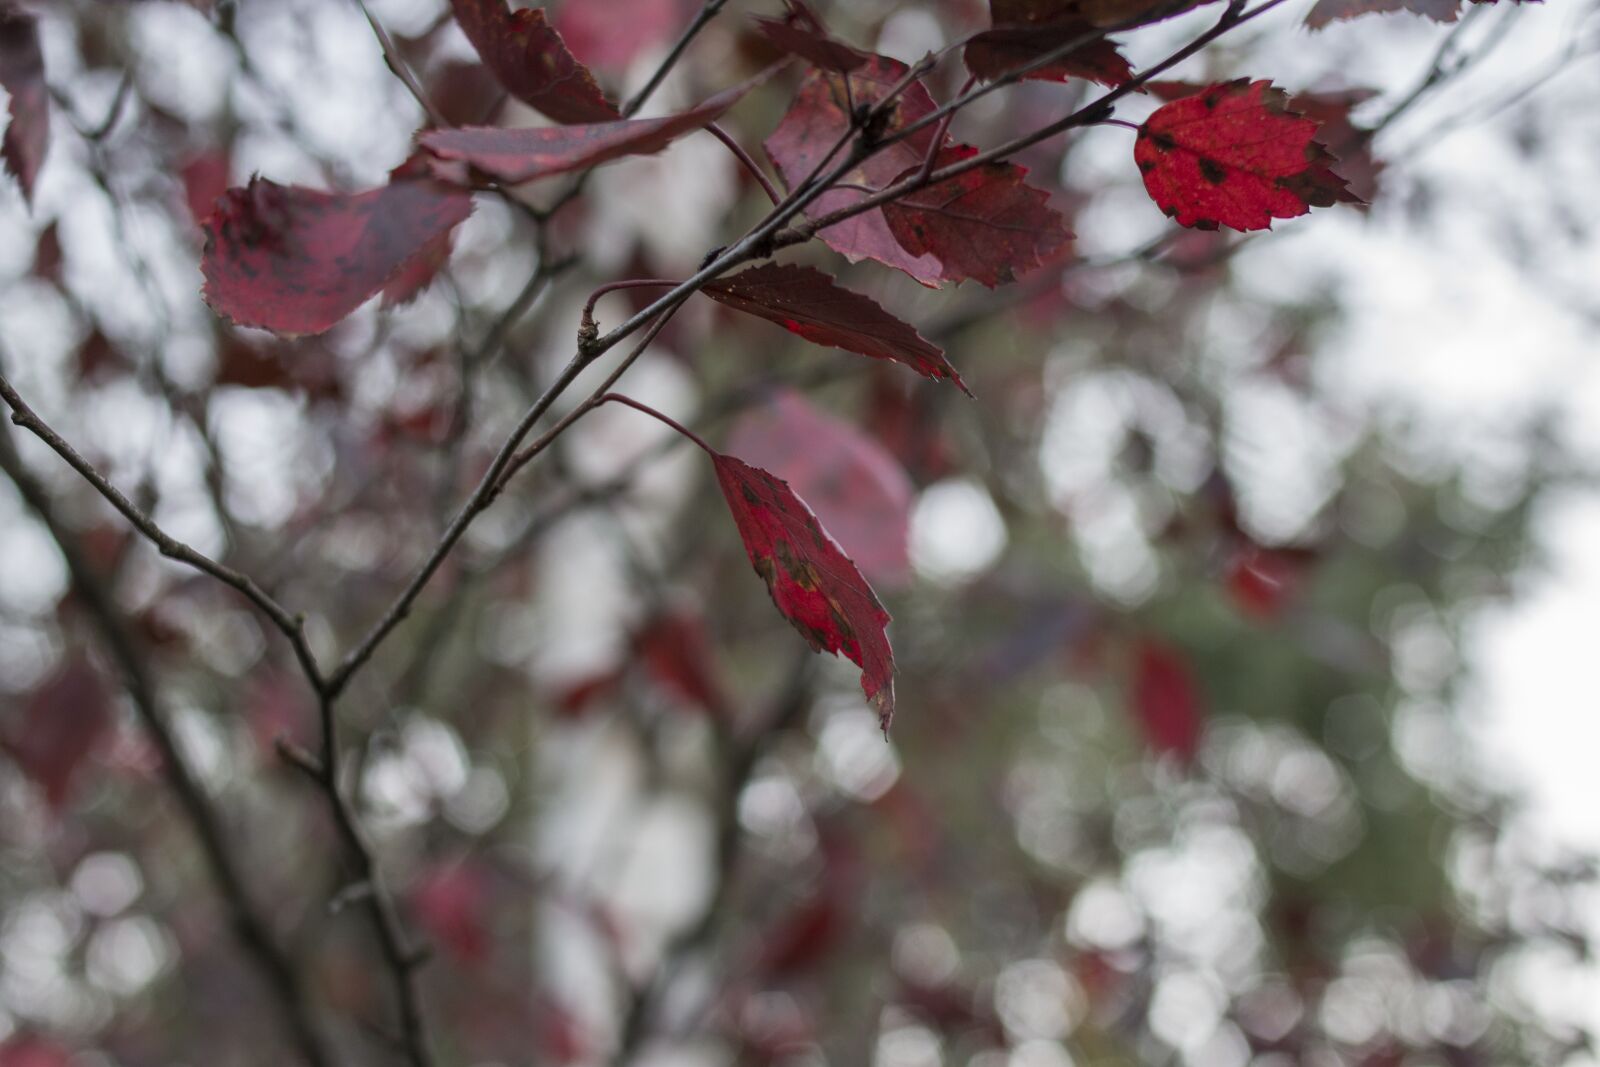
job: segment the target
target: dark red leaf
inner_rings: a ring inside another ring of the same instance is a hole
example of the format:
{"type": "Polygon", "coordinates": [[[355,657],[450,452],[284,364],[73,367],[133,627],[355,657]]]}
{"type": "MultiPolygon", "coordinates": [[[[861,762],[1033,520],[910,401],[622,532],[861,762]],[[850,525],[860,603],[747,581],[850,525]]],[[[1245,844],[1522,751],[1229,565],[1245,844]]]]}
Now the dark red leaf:
{"type": "Polygon", "coordinates": [[[991,0],[992,17],[996,25],[1033,22],[1042,23],[1074,20],[1098,27],[1141,25],[1171,17],[1213,0],[991,0]]]}
{"type": "Polygon", "coordinates": [[[1225,580],[1227,589],[1234,603],[1242,613],[1262,621],[1270,620],[1279,616],[1301,583],[1310,561],[1310,555],[1304,550],[1275,549],[1246,543],[1237,548],[1228,562],[1225,580]]]}
{"type": "MultiPolygon", "coordinates": [[[[1092,27],[1081,21],[1070,20],[1056,23],[1039,25],[1001,25],[972,38],[964,51],[965,62],[972,73],[985,80],[992,80],[1010,71],[1035,61],[1092,31],[1092,27]]],[[[1103,37],[1080,47],[1024,76],[1026,80],[1065,81],[1076,76],[1109,86],[1120,86],[1133,78],[1132,68],[1113,43],[1103,37]]]]}
{"type": "MultiPolygon", "coordinates": [[[[807,179],[840,137],[851,127],[844,81],[849,80],[850,97],[857,105],[877,103],[909,70],[896,60],[874,55],[866,65],[847,76],[820,70],[810,71],[782,122],[763,145],[790,189],[807,179]]],[[[817,235],[826,245],[855,262],[870,258],[901,270],[928,287],[938,288],[946,278],[935,257],[912,255],[895,239],[881,210],[872,210],[826,228],[817,235]]],[[[922,163],[935,134],[931,126],[878,152],[845,176],[843,181],[872,190],[888,186],[900,174],[922,163]]],[[[912,82],[898,99],[885,131],[898,130],[935,110],[934,102],[921,82],[912,82]]],[[[805,212],[814,218],[854,204],[869,194],[859,189],[831,189],[808,204],[805,212]]]]}
{"type": "Polygon", "coordinates": [[[58,225],[57,221],[52,221],[40,234],[36,243],[32,271],[40,279],[59,285],[62,280],[63,251],[60,243],[58,225]]]}
{"type": "Polygon", "coordinates": [[[1356,126],[1350,118],[1351,110],[1379,94],[1371,89],[1352,89],[1339,92],[1308,92],[1297,94],[1290,100],[1290,108],[1319,123],[1316,139],[1337,159],[1332,168],[1337,175],[1346,180],[1352,194],[1369,203],[1377,196],[1379,176],[1385,164],[1372,155],[1372,130],[1356,126]]]}
{"type": "Polygon", "coordinates": [[[837,946],[849,924],[835,893],[821,892],[786,915],[764,933],[756,965],[757,972],[767,978],[784,977],[811,970],[837,946]]]}
{"type": "Polygon", "coordinates": [[[1204,715],[1199,686],[1185,658],[1176,650],[1151,639],[1139,642],[1135,652],[1134,674],[1131,690],[1132,710],[1150,748],[1158,754],[1174,753],[1185,762],[1191,762],[1198,751],[1204,715]]]}
{"type": "Polygon", "coordinates": [[[803,0],[788,0],[789,13],[785,19],[758,18],[756,22],[759,31],[782,51],[802,57],[815,66],[840,73],[857,70],[871,58],[869,54],[833,39],[817,17],[803,0]]]}
{"type": "Polygon", "coordinates": [[[1210,230],[1222,225],[1243,231],[1269,228],[1272,218],[1291,218],[1307,213],[1311,207],[1359,201],[1330,168],[1334,158],[1317,141],[1318,123],[1289,109],[1287,96],[1264,80],[1241,79],[1216,85],[1159,107],[1138,130],[1134,154],[1149,194],[1161,209],[1181,225],[1210,230]]]}
{"type": "Polygon", "coordinates": [[[678,0],[569,0],[561,6],[555,20],[556,26],[573,52],[585,62],[605,69],[620,71],[646,50],[667,44],[682,30],[684,18],[684,4],[678,0]]]}
{"type": "Polygon", "coordinates": [[[679,610],[668,610],[656,614],[636,634],[633,642],[634,652],[655,681],[678,698],[719,717],[727,716],[728,704],[719,681],[709,638],[700,616],[679,610]]]}
{"type": "Polygon", "coordinates": [[[332,327],[404,272],[416,256],[436,254],[437,242],[471,214],[471,194],[417,174],[410,163],[396,172],[387,186],[357,194],[336,194],[255,179],[246,187],[229,190],[205,226],[207,238],[203,263],[205,301],[219,314],[240,325],[258,327],[289,335],[318,334],[332,327]]]}
{"type": "Polygon", "coordinates": [[[744,415],[730,432],[728,451],[784,480],[807,504],[853,562],[875,583],[903,583],[909,576],[908,538],[913,487],[901,464],[879,443],[852,425],[820,411],[799,393],[787,389],[761,407],[744,415]]]}
{"type": "Polygon", "coordinates": [[[0,8],[0,83],[10,95],[10,122],[0,143],[0,154],[6,169],[17,179],[25,200],[31,203],[38,172],[47,153],[49,141],[49,98],[36,21],[34,17],[8,5],[0,8]]]}
{"type": "Polygon", "coordinates": [[[871,299],[839,286],[829,276],[810,267],[765,264],[704,286],[703,293],[720,303],[773,322],[814,343],[903,364],[929,378],[949,380],[971,394],[941,350],[920,336],[913,327],[889,314],[871,299]]]}
{"type": "Polygon", "coordinates": [[[715,121],[762,79],[758,78],[715,95],[691,110],[657,119],[615,121],[576,126],[537,128],[468,127],[427,132],[419,139],[422,145],[440,159],[463,162],[504,182],[519,183],[591,167],[626,156],[657,153],[677,137],[715,121]]]}
{"type": "Polygon", "coordinates": [[[1425,17],[1440,23],[1454,22],[1458,18],[1461,0],[1319,0],[1304,21],[1311,29],[1321,29],[1333,22],[1347,20],[1366,14],[1406,12],[1425,17]]]}
{"type": "Polygon", "coordinates": [[[450,229],[434,237],[404,264],[382,291],[382,307],[389,308],[403,305],[415,299],[433,280],[448,261],[453,248],[454,230],[450,229]]]}
{"type": "Polygon", "coordinates": [[[0,1044],[0,1067],[72,1067],[74,1058],[67,1050],[43,1038],[24,1035],[11,1038],[0,1044]]]}
{"type": "Polygon", "coordinates": [[[487,66],[510,94],[559,123],[591,123],[619,119],[620,113],[601,90],[591,73],[573,56],[557,31],[548,24],[544,10],[537,8],[510,11],[505,0],[451,0],[456,20],[487,66]]]}
{"type": "Polygon", "coordinates": [[[887,731],[894,713],[893,659],[885,628],[891,619],[860,572],[823,528],[809,507],[781,480],[734,457],[712,452],[718,480],[753,566],[766,583],[775,604],[815,650],[844,655],[860,667],[862,690],[878,710],[881,726],[887,731]]]}
{"type": "MultiPolygon", "coordinates": [[[[882,209],[892,234],[910,255],[938,260],[942,278],[957,281],[972,279],[989,288],[1008,283],[1067,252],[1072,236],[1060,214],[1048,206],[1049,193],[1024,183],[1025,168],[1014,163],[989,163],[890,202],[882,209]]],[[[971,156],[967,148],[942,149],[935,165],[944,166],[971,156]]],[[[916,174],[915,168],[895,177],[897,182],[916,174]]]]}
{"type": "Polygon", "coordinates": [[[488,958],[491,942],[486,918],[489,908],[487,879],[484,870],[468,862],[451,862],[422,871],[408,893],[409,905],[431,940],[443,946],[457,963],[470,967],[478,966],[488,958]]]}
{"type": "Polygon", "coordinates": [[[112,700],[97,671],[86,662],[79,660],[70,662],[33,692],[22,712],[6,725],[5,747],[20,766],[41,789],[51,810],[61,811],[69,801],[81,763],[93,753],[113,721],[112,700]]]}

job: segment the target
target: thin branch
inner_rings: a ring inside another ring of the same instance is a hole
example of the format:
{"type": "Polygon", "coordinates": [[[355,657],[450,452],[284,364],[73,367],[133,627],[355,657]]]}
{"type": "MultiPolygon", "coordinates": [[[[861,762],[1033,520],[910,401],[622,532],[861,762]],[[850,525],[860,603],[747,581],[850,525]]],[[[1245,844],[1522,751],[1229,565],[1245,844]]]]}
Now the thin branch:
{"type": "Polygon", "coordinates": [[[252,578],[210,558],[170,535],[106,479],[96,468],[57,433],[24,401],[4,375],[0,373],[0,396],[12,410],[11,421],[39,438],[72,467],[165,556],[186,564],[230,586],[256,605],[289,640],[302,667],[315,684],[320,685],[321,671],[305,638],[303,617],[292,614],[262,589],[252,578]]]}
{"type": "Polygon", "coordinates": [[[630,117],[638,111],[664,80],[702,29],[714,19],[726,5],[729,0],[706,0],[701,9],[694,17],[642,88],[625,102],[620,110],[624,118],[630,117]]]}
{"type": "Polygon", "coordinates": [[[246,887],[245,869],[231,849],[230,838],[162,714],[152,680],[146,668],[147,655],[138,647],[103,581],[89,563],[74,534],[56,514],[54,503],[44,485],[24,466],[8,431],[0,427],[0,466],[50,534],[67,565],[74,591],[94,622],[108,651],[121,671],[138,718],[161,757],[159,767],[199,845],[208,870],[227,911],[231,927],[250,961],[270,990],[277,1009],[303,1060],[314,1067],[333,1067],[334,1062],[294,964],[254,904],[246,887]]]}
{"type": "Polygon", "coordinates": [[[774,205],[780,204],[782,198],[770,180],[761,168],[743,147],[716,122],[707,125],[706,129],[730,150],[746,170],[758,183],[774,205]]]}
{"type": "Polygon", "coordinates": [[[365,0],[354,1],[367,21],[379,43],[387,66],[402,83],[421,108],[431,124],[436,127],[444,127],[450,125],[434,105],[399,51],[393,39],[369,9],[365,0]]]}

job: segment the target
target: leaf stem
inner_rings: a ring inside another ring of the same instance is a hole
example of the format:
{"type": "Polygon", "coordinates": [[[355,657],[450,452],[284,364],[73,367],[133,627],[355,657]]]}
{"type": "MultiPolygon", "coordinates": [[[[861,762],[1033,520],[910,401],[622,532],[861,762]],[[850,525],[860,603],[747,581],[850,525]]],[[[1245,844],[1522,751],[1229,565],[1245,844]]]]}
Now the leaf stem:
{"type": "Polygon", "coordinates": [[[691,441],[713,457],[718,454],[698,434],[653,407],[622,394],[614,393],[605,393],[598,398],[596,405],[612,402],[626,405],[651,416],[691,441]]]}

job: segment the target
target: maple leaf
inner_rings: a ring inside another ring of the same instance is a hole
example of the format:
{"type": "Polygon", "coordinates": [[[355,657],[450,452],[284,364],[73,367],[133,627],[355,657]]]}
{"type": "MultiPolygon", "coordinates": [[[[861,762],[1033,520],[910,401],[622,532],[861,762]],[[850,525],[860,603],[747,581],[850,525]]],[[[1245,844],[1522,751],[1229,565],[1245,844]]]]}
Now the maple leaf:
{"type": "Polygon", "coordinates": [[[784,19],[756,18],[757,29],[782,51],[800,56],[819,68],[843,73],[856,70],[869,61],[871,55],[834,39],[829,35],[822,23],[803,0],[788,0],[789,13],[784,19]]]}
{"type": "Polygon", "coordinates": [[[326,331],[403,273],[415,257],[437,255],[437,242],[471,214],[471,194],[420,175],[415,159],[395,171],[388,185],[358,194],[337,194],[293,186],[287,187],[256,177],[246,187],[229,189],[206,224],[206,244],[202,260],[205,300],[215,311],[236,324],[267,329],[284,335],[309,335],[326,331]]]}
{"type": "MultiPolygon", "coordinates": [[[[847,76],[819,69],[809,72],[787,113],[763,146],[790,189],[808,177],[837,140],[852,127],[848,103],[875,105],[909,71],[905,64],[885,57],[872,55],[867,64],[847,76]]],[[[881,210],[874,209],[823,229],[816,235],[828,246],[854,263],[870,258],[904,272],[929,288],[939,288],[945,277],[935,257],[912,255],[895,239],[881,210]]],[[[882,149],[843,177],[844,182],[870,189],[883,188],[908,169],[922,164],[934,136],[932,128],[925,128],[905,139],[882,149]]],[[[885,131],[894,132],[934,111],[936,105],[920,81],[911,83],[897,99],[885,131]]],[[[858,189],[835,188],[809,202],[804,213],[815,218],[851,206],[869,194],[858,189]]]]}
{"type": "MultiPolygon", "coordinates": [[[[937,259],[943,279],[958,281],[972,279],[989,288],[1008,283],[1066,252],[1072,236],[1060,215],[1048,206],[1049,193],[1025,184],[1026,169],[1013,163],[992,162],[885,203],[883,212],[893,237],[913,256],[937,259]]],[[[943,167],[970,157],[973,151],[964,147],[943,150],[934,163],[943,167]]],[[[896,176],[895,183],[911,177],[920,171],[919,167],[896,176]]]]}
{"type": "Polygon", "coordinates": [[[1289,109],[1287,96],[1264,80],[1243,79],[1214,85],[1160,107],[1139,127],[1133,154],[1151,198],[1182,226],[1213,230],[1222,224],[1241,231],[1268,229],[1273,218],[1291,218],[1307,213],[1312,206],[1330,206],[1337,202],[1360,202],[1330,168],[1334,158],[1316,140],[1318,123],[1289,109]]]}
{"type": "Polygon", "coordinates": [[[6,6],[0,8],[0,83],[10,95],[10,121],[0,145],[0,155],[5,167],[17,180],[25,200],[31,205],[35,182],[49,146],[49,97],[36,20],[33,16],[6,6]]]}
{"type": "Polygon", "coordinates": [[[818,409],[799,392],[786,389],[741,417],[730,433],[727,450],[750,464],[761,467],[787,482],[812,510],[849,557],[872,582],[902,584],[910,575],[908,546],[913,487],[903,467],[882,444],[854,426],[818,409]]]}
{"type": "MultiPolygon", "coordinates": [[[[991,80],[1032,62],[1093,32],[1088,23],[1072,18],[1048,23],[1003,23],[972,38],[964,49],[964,60],[969,70],[980,79],[991,80]]],[[[1114,43],[1102,37],[1088,42],[1024,76],[1024,80],[1065,81],[1075,77],[1087,79],[1109,87],[1121,86],[1133,78],[1133,70],[1114,43]]]]}
{"type": "Polygon", "coordinates": [[[1203,722],[1203,708],[1198,684],[1186,660],[1177,650],[1150,638],[1139,642],[1135,650],[1131,692],[1132,710],[1150,748],[1157,753],[1174,753],[1186,763],[1192,761],[1198,751],[1203,722]]]}
{"type": "MultiPolygon", "coordinates": [[[[680,136],[715,121],[752,88],[765,79],[765,74],[712,97],[690,110],[657,119],[622,120],[570,126],[535,128],[468,127],[428,131],[419,139],[422,146],[439,159],[465,163],[504,182],[519,183],[584,169],[623,157],[656,153],[680,136]]],[[[440,178],[453,177],[441,170],[440,178]]]]}
{"type": "Polygon", "coordinates": [[[814,343],[902,364],[929,378],[950,380],[970,395],[964,383],[941,350],[920,336],[913,327],[889,314],[871,299],[835,284],[831,277],[813,268],[789,265],[764,264],[706,285],[702,291],[709,297],[729,307],[776,323],[814,343]]]}
{"type": "Polygon", "coordinates": [[[93,753],[114,721],[112,698],[94,667],[84,660],[70,661],[36,689],[27,702],[18,729],[4,739],[4,747],[41,790],[51,811],[60,812],[69,802],[80,765],[93,753]]]}
{"type": "Polygon", "coordinates": [[[455,18],[477,52],[505,89],[518,99],[560,123],[588,123],[619,119],[621,113],[606,97],[590,72],[569,51],[560,34],[548,23],[544,10],[536,8],[510,11],[505,0],[451,0],[455,18]]]}
{"type": "Polygon", "coordinates": [[[814,649],[844,656],[860,667],[862,691],[878,710],[880,725],[887,732],[894,714],[893,659],[885,628],[891,619],[856,566],[824,529],[810,508],[784,481],[737,458],[712,451],[717,478],[752,565],[766,583],[775,604],[814,649]]]}

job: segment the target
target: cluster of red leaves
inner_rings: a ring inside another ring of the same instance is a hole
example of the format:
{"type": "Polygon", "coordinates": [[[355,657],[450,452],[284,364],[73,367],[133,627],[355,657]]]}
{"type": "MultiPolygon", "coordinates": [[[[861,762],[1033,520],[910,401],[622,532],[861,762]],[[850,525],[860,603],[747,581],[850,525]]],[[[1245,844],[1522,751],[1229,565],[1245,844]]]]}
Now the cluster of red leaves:
{"type": "MultiPolygon", "coordinates": [[[[453,230],[470,214],[472,193],[486,184],[532,182],[655,151],[716,121],[766,75],[732,87],[687,110],[654,119],[627,120],[583,60],[618,67],[669,36],[682,17],[677,0],[630,0],[623,50],[611,55],[588,22],[599,5],[568,4],[554,26],[540,9],[512,10],[504,0],[451,0],[456,22],[504,91],[557,123],[539,128],[460,126],[422,131],[417,152],[382,188],[349,194],[280,186],[260,178],[216,198],[219,168],[210,160],[187,181],[192,202],[218,204],[205,224],[205,298],[234,323],[291,335],[324,332],[380,291],[388,304],[408,300],[429,283],[449,257],[453,230]]],[[[755,28],[772,46],[809,64],[793,101],[763,147],[791,191],[811,182],[858,139],[872,149],[838,183],[805,205],[807,215],[820,220],[897,185],[906,190],[819,231],[822,242],[851,261],[875,260],[932,287],[972,280],[993,288],[1064,256],[1072,237],[1046,191],[1026,183],[1024,168],[1006,161],[975,162],[979,149],[950,139],[929,90],[904,64],[836,40],[804,0],[786,0],[783,17],[756,19],[755,28]],[[875,108],[878,117],[865,135],[858,126],[875,108]]],[[[788,395],[741,425],[736,451],[761,460],[763,467],[706,448],[747,551],[778,607],[815,648],[842,654],[862,667],[862,686],[887,725],[893,709],[892,657],[884,630],[889,618],[856,565],[894,580],[906,573],[904,535],[910,492],[904,471],[878,444],[788,395]]],[[[1265,80],[1213,84],[1151,83],[1162,103],[1139,128],[1133,155],[1152,199],[1183,227],[1253,230],[1338,202],[1361,202],[1346,179],[1368,190],[1376,173],[1366,134],[1348,120],[1362,93],[1287,96],[1265,80]]],[[[1167,18],[1210,0],[991,0],[992,27],[968,41],[963,56],[975,79],[1087,80],[1124,88],[1138,76],[1107,35],[1167,18]]],[[[966,385],[939,348],[873,301],[811,267],[767,263],[704,285],[703,294],[734,311],[766,319],[813,343],[903,365],[926,377],[966,385]]],[[[679,697],[717,712],[723,701],[699,649],[705,633],[663,617],[642,629],[635,651],[679,697]]],[[[1138,703],[1156,747],[1192,754],[1195,732],[1190,726],[1168,657],[1145,649],[1138,703]]],[[[24,114],[43,85],[31,20],[0,22],[0,74],[24,114]]],[[[1321,0],[1313,17],[1327,20],[1404,4],[1441,18],[1462,0],[1321,0]]],[[[29,187],[39,154],[7,135],[7,162],[29,187]]],[[[1247,567],[1238,579],[1246,604],[1253,600],[1247,567]]],[[[18,138],[37,137],[25,122],[12,121],[18,138]]]]}

